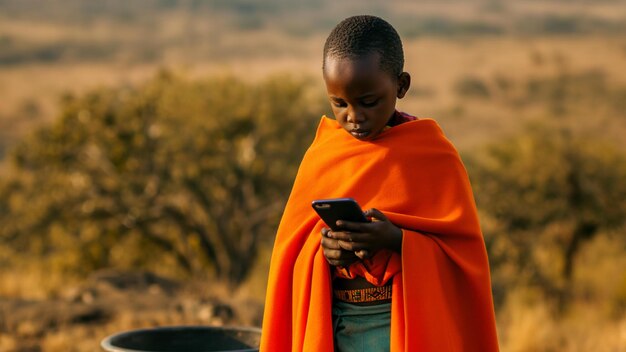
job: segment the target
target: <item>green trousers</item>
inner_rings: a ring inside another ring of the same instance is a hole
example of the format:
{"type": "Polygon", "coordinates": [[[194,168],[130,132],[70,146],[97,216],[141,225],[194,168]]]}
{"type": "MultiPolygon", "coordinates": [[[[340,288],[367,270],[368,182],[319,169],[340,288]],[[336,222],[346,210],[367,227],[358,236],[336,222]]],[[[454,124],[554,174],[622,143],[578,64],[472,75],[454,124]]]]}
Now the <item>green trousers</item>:
{"type": "Polygon", "coordinates": [[[390,352],[390,331],[391,303],[367,306],[360,306],[339,301],[335,301],[332,308],[335,352],[390,352]]]}

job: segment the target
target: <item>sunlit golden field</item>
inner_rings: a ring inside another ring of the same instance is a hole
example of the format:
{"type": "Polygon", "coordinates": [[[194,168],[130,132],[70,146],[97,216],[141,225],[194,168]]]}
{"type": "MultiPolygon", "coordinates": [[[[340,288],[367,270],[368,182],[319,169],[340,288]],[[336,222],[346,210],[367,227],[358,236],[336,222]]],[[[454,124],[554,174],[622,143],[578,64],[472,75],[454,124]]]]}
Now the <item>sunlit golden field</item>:
{"type": "MultiPolygon", "coordinates": [[[[33,188],[47,178],[15,161],[32,150],[48,155],[42,140],[63,130],[71,141],[74,127],[59,127],[66,117],[89,109],[89,94],[102,94],[101,100],[126,101],[124,89],[138,87],[140,104],[144,96],[162,98],[166,118],[178,109],[192,130],[214,97],[202,98],[216,83],[230,100],[225,106],[237,106],[242,83],[277,91],[274,105],[294,105],[285,109],[292,117],[258,115],[260,120],[292,128],[299,108],[305,120],[331,112],[323,102],[325,89],[321,76],[321,52],[327,32],[344,16],[365,12],[381,15],[397,27],[404,40],[406,69],[412,75],[412,88],[398,108],[418,116],[436,118],[468,163],[490,256],[501,351],[626,351],[626,198],[620,198],[624,191],[626,116],[626,7],[625,1],[459,1],[331,2],[291,4],[287,1],[212,1],[194,11],[195,1],[124,3],[120,1],[92,9],[78,1],[52,1],[45,6],[34,1],[0,0],[0,198],[0,241],[0,351],[94,351],[102,337],[120,331],[142,327],[189,324],[260,325],[271,243],[271,231],[262,227],[257,257],[245,280],[232,286],[216,276],[214,262],[195,256],[190,259],[191,271],[183,271],[168,252],[142,242],[132,230],[117,248],[109,235],[97,232],[99,227],[114,228],[116,219],[94,220],[74,228],[60,221],[47,227],[27,227],[15,219],[30,221],[44,209],[38,194],[48,192],[55,200],[62,181],[50,176],[52,188],[33,188]],[[499,211],[533,212],[531,204],[554,204],[552,197],[577,165],[585,196],[545,219],[512,230],[499,211]],[[500,173],[504,184],[520,179],[522,194],[493,194],[488,187],[497,177],[489,172],[500,173]],[[562,255],[579,225],[586,226],[590,218],[594,229],[580,238],[571,257],[562,255]],[[292,80],[303,83],[303,96],[280,98],[280,89],[300,91],[292,80]],[[83,263],[81,251],[108,259],[83,263]],[[572,275],[564,274],[568,259],[573,261],[572,275]],[[73,238],[88,243],[83,247],[73,248],[73,238]],[[539,182],[537,196],[527,185],[539,182]],[[125,257],[125,245],[134,250],[125,257]],[[176,78],[154,79],[160,74],[176,78]],[[101,253],[110,250],[112,259],[101,253]]],[[[193,253],[200,245],[196,239],[174,246],[183,253],[193,253]]],[[[200,155],[177,156],[184,164],[202,163],[200,155]]],[[[264,196],[280,205],[289,189],[283,185],[283,193],[264,196]]],[[[245,145],[247,138],[235,136],[232,145],[245,145]]],[[[67,169],[72,184],[84,182],[67,169]]],[[[280,214],[273,209],[268,222],[275,222],[280,214]]],[[[257,104],[245,96],[240,104],[257,104]]],[[[294,171],[291,159],[284,174],[294,171]]],[[[205,174],[182,167],[181,172],[205,174]]],[[[87,202],[70,209],[85,210],[87,202]]]]}
{"type": "MultiPolygon", "coordinates": [[[[619,37],[584,36],[563,38],[426,38],[406,41],[406,68],[413,76],[413,87],[408,97],[400,102],[400,108],[420,115],[441,119],[449,114],[449,110],[463,106],[472,119],[458,118],[454,124],[447,124],[445,119],[441,121],[454,142],[461,148],[483,141],[485,134],[495,138],[501,133],[510,132],[519,127],[519,109],[509,111],[507,107],[482,101],[469,103],[453,91],[456,83],[468,77],[478,78],[493,86],[496,78],[506,78],[521,85],[530,77],[555,77],[562,69],[572,73],[590,71],[598,72],[606,76],[608,84],[621,86],[626,85],[626,72],[623,68],[626,57],[626,39],[619,37]],[[459,128],[463,133],[455,132],[459,128]]],[[[294,53],[272,57],[268,55],[252,55],[223,60],[186,60],[183,52],[172,53],[173,58],[158,63],[106,62],[84,63],[27,64],[0,68],[0,93],[3,97],[3,103],[0,107],[4,133],[9,142],[40,122],[53,119],[57,110],[59,96],[69,93],[78,93],[93,88],[137,83],[150,77],[163,68],[173,69],[191,77],[228,73],[254,80],[279,73],[287,73],[309,77],[319,92],[323,93],[323,82],[320,76],[320,53],[324,37],[316,36],[298,42],[289,47],[294,53]],[[32,119],[23,117],[32,114],[32,119]]],[[[603,131],[619,138],[623,130],[603,127],[603,131]]],[[[268,35],[271,42],[282,42],[280,34],[268,35]]],[[[529,117],[538,114],[530,107],[521,111],[529,117]]],[[[580,120],[597,119],[601,116],[577,116],[580,120]]]]}

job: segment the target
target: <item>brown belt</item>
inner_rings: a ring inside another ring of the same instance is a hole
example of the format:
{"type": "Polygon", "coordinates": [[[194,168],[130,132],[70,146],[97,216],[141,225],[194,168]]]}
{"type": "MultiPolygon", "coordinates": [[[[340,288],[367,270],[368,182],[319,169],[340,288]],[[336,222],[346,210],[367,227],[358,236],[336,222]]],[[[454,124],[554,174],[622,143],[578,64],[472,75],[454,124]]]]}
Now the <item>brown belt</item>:
{"type": "Polygon", "coordinates": [[[341,301],[351,303],[359,303],[381,301],[388,300],[392,298],[392,285],[385,285],[387,286],[364,288],[360,289],[340,290],[333,290],[335,298],[341,301]]]}

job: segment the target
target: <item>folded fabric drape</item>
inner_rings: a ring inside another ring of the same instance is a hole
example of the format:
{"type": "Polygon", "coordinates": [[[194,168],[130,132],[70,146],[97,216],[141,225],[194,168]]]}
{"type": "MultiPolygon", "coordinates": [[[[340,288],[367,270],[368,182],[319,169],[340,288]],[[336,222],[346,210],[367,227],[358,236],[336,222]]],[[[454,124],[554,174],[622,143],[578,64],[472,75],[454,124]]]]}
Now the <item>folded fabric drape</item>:
{"type": "Polygon", "coordinates": [[[403,229],[402,252],[393,265],[387,265],[384,270],[393,270],[391,314],[391,351],[477,351],[486,352],[498,350],[487,257],[469,181],[464,167],[457,152],[434,120],[424,119],[408,122],[381,132],[374,141],[364,142],[353,138],[334,120],[322,117],[314,141],[304,156],[277,232],[270,268],[261,345],[262,352],[303,351],[333,351],[333,341],[331,272],[320,247],[321,229],[325,226],[310,206],[312,201],[319,198],[352,197],[365,209],[374,207],[380,210],[395,224],[403,229]]]}

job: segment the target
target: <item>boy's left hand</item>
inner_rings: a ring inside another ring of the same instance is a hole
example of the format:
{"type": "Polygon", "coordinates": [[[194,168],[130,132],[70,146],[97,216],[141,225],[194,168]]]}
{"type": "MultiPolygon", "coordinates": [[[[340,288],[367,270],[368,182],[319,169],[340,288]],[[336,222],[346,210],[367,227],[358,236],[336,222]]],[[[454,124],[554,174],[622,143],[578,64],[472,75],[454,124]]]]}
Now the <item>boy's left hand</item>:
{"type": "Polygon", "coordinates": [[[345,250],[352,251],[361,259],[367,259],[377,250],[385,248],[393,250],[397,252],[401,252],[402,240],[402,230],[398,227],[389,221],[383,213],[376,209],[372,208],[364,212],[365,216],[373,220],[367,223],[354,222],[339,220],[336,223],[343,231],[332,231],[328,232],[328,237],[338,240],[340,247],[345,250]]]}

